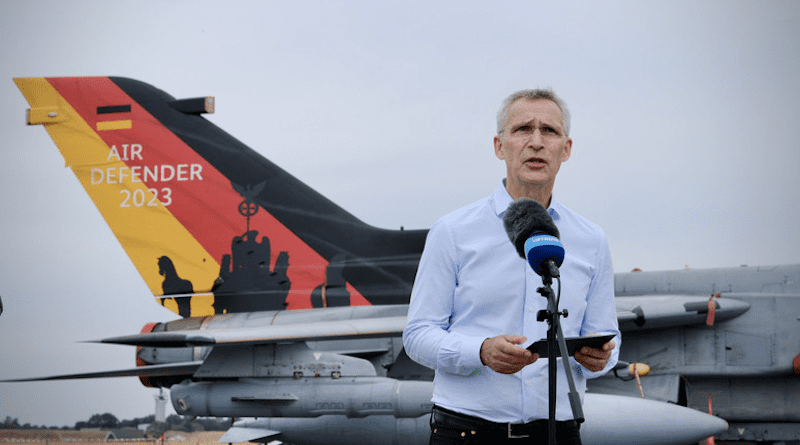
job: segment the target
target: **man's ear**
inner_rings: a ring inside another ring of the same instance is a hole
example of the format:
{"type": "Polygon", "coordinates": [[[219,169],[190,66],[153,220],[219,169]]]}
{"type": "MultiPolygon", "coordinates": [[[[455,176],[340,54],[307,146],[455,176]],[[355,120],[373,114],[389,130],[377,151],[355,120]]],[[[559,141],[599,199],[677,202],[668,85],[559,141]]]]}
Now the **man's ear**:
{"type": "Polygon", "coordinates": [[[562,162],[566,162],[571,156],[571,151],[573,142],[571,138],[567,138],[564,149],[564,153],[562,155],[562,162]]]}
{"type": "Polygon", "coordinates": [[[501,160],[505,160],[505,154],[503,150],[502,141],[499,135],[494,136],[494,148],[496,157],[501,160]]]}

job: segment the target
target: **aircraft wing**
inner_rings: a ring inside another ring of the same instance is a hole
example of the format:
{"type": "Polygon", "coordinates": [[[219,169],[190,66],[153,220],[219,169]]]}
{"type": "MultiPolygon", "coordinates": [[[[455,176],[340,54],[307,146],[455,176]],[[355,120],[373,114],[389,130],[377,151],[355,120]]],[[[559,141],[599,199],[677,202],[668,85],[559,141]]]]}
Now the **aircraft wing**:
{"type": "Polygon", "coordinates": [[[191,361],[138,367],[120,370],[61,375],[32,378],[1,380],[4,382],[27,382],[38,381],[61,380],[118,377],[156,377],[192,374],[203,364],[203,361],[191,361]]]}
{"type": "MultiPolygon", "coordinates": [[[[268,343],[394,337],[402,335],[406,322],[406,315],[324,321],[210,330],[181,330],[162,332],[154,332],[103,339],[102,343],[119,344],[152,347],[173,347],[206,346],[229,344],[264,344],[268,343]]],[[[733,298],[735,293],[719,298],[691,295],[650,295],[619,297],[615,299],[618,319],[621,331],[626,332],[647,329],[706,324],[710,320],[715,323],[735,318],[750,309],[749,303],[733,298]],[[712,307],[713,316],[709,319],[709,312],[712,307]]]]}
{"type": "Polygon", "coordinates": [[[372,338],[401,336],[406,323],[406,315],[398,316],[344,320],[324,321],[312,323],[303,323],[201,331],[195,330],[144,333],[135,335],[109,338],[99,341],[105,343],[155,347],[180,347],[193,346],[265,344],[269,343],[372,338]]]}
{"type": "Polygon", "coordinates": [[[746,312],[751,307],[747,302],[733,298],[736,294],[726,294],[722,297],[712,297],[692,295],[651,295],[616,297],[615,301],[619,325],[622,332],[628,332],[647,329],[706,324],[709,320],[713,323],[732,319],[746,312]],[[713,316],[708,317],[711,311],[713,316]]]}

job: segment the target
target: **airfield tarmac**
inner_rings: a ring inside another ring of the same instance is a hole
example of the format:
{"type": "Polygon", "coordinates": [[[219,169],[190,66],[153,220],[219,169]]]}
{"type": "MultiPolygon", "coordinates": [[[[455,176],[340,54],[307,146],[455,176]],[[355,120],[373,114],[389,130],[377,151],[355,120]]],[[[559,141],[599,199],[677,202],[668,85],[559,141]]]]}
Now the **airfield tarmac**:
{"type": "Polygon", "coordinates": [[[42,430],[0,430],[0,442],[23,443],[28,443],[32,444],[41,443],[51,444],[55,442],[67,442],[71,445],[107,445],[111,444],[130,445],[218,445],[218,441],[225,431],[209,431],[188,433],[181,431],[167,431],[164,435],[164,439],[120,439],[104,440],[97,438],[100,431],[42,430]]]}

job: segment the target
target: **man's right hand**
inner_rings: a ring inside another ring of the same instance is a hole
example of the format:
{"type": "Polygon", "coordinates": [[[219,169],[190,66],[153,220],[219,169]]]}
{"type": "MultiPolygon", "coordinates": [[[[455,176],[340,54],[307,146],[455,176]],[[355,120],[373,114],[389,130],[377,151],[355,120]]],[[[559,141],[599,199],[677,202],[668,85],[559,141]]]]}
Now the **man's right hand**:
{"type": "Polygon", "coordinates": [[[482,363],[499,373],[508,374],[514,374],[526,366],[534,362],[539,358],[539,354],[532,353],[528,350],[517,345],[526,341],[526,337],[513,335],[502,335],[495,337],[486,339],[481,345],[480,356],[482,363]]]}

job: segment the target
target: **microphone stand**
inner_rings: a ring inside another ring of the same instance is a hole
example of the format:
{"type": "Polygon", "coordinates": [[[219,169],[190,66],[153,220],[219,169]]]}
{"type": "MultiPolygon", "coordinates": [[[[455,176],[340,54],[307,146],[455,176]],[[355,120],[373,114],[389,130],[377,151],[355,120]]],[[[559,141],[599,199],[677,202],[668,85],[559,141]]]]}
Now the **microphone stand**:
{"type": "Polygon", "coordinates": [[[579,425],[585,421],[580,396],[575,386],[567,348],[560,321],[561,316],[568,317],[568,310],[558,312],[558,300],[551,286],[553,276],[559,280],[559,297],[561,292],[560,275],[557,268],[553,265],[552,271],[546,269],[542,276],[543,286],[537,289],[538,293],[548,300],[547,309],[537,312],[537,321],[548,321],[547,339],[549,383],[549,402],[548,441],[549,445],[556,445],[556,426],[557,384],[556,380],[557,374],[557,362],[556,351],[560,348],[561,356],[570,391],[568,395],[574,419],[579,425]]]}

